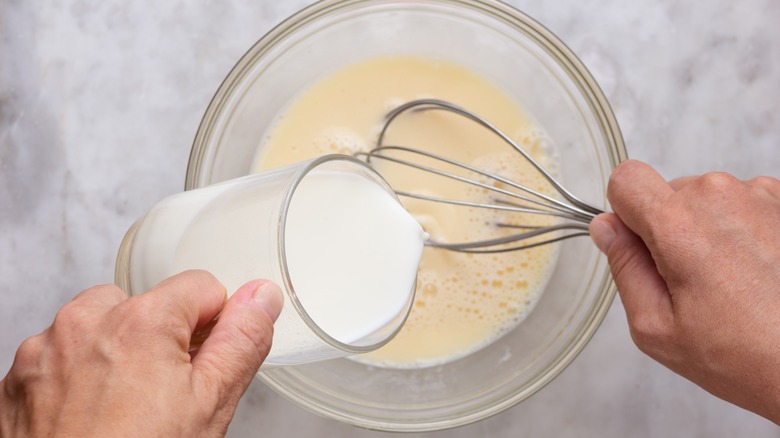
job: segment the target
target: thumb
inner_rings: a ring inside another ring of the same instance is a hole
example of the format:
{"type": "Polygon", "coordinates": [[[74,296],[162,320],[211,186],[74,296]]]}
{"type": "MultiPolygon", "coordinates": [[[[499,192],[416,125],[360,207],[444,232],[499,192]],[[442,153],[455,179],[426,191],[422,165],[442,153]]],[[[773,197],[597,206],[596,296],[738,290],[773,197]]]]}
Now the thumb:
{"type": "Polygon", "coordinates": [[[233,401],[236,403],[249,385],[253,377],[266,357],[271,347],[273,332],[273,324],[280,314],[284,300],[279,287],[270,281],[262,280],[254,280],[242,286],[226,303],[212,331],[192,360],[193,372],[193,379],[198,379],[208,388],[215,391],[221,402],[233,401]]]}
{"type": "Polygon", "coordinates": [[[627,315],[627,319],[636,343],[643,349],[642,340],[637,338],[637,334],[657,334],[669,325],[672,314],[672,304],[667,285],[659,273],[651,254],[642,239],[627,227],[616,214],[606,213],[595,217],[590,226],[590,234],[597,247],[607,255],[611,270],[627,315]]]}

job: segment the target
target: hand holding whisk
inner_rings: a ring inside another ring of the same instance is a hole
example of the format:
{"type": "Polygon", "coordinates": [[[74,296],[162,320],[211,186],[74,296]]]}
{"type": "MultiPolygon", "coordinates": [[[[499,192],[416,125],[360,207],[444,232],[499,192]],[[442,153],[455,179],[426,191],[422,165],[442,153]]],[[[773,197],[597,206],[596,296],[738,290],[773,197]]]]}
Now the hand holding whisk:
{"type": "Polygon", "coordinates": [[[552,217],[557,219],[548,225],[536,225],[501,222],[493,223],[500,228],[510,228],[524,231],[494,238],[467,242],[447,243],[437,240],[435,235],[426,242],[427,246],[468,253],[494,253],[527,249],[575,237],[588,235],[588,225],[592,219],[603,211],[579,199],[568,190],[527,152],[502,131],[481,117],[461,107],[445,101],[433,99],[422,99],[408,102],[389,112],[374,149],[368,152],[355,154],[365,158],[366,162],[388,162],[412,168],[454,181],[489,191],[493,197],[487,202],[477,202],[470,200],[451,199],[427,194],[396,190],[397,196],[459,206],[552,217]],[[487,129],[499,137],[532,165],[564,200],[558,199],[492,172],[436,154],[415,148],[384,144],[387,131],[399,115],[409,111],[418,112],[434,110],[447,111],[463,117],[487,129]]]}

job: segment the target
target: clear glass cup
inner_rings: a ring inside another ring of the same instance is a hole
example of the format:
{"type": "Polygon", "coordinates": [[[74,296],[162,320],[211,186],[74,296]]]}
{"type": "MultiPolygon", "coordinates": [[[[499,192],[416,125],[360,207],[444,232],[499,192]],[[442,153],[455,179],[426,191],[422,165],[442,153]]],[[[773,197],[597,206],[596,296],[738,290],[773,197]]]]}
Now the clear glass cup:
{"type": "MultiPolygon", "coordinates": [[[[130,295],[141,294],[169,276],[190,269],[204,269],[215,275],[229,291],[235,291],[246,281],[256,278],[270,279],[282,287],[285,299],[284,307],[277,321],[272,348],[261,369],[306,363],[372,351],[389,342],[401,328],[411,310],[414,294],[414,281],[404,304],[387,322],[353,342],[342,342],[321,328],[312,317],[296,293],[295,277],[290,275],[286,255],[286,227],[289,208],[295,198],[296,190],[307,177],[323,172],[339,172],[358,175],[380,186],[397,201],[394,193],[383,178],[361,161],[349,156],[328,155],[277,170],[243,177],[170,196],[156,205],[133,225],[120,246],[116,270],[117,284],[130,295]]],[[[352,274],[346,266],[345,275],[352,274]]]]}
{"type": "MultiPolygon", "coordinates": [[[[193,144],[185,185],[189,189],[251,173],[253,158],[274,123],[276,115],[303,90],[325,75],[352,63],[380,56],[408,55],[451,61],[466,67],[497,85],[543,128],[560,153],[559,174],[564,184],[592,205],[607,209],[606,188],[611,169],[628,156],[618,126],[605,96],[583,64],[552,32],[513,7],[495,0],[324,0],[304,9],[278,25],[248,50],[221,84],[206,111],[193,144]]],[[[481,351],[445,365],[421,369],[382,369],[344,358],[259,373],[258,378],[288,399],[322,416],[371,429],[408,432],[445,429],[481,420],[518,404],[551,382],[583,349],[604,318],[616,292],[605,259],[587,238],[563,241],[553,275],[533,312],[514,330],[481,351]]]]}

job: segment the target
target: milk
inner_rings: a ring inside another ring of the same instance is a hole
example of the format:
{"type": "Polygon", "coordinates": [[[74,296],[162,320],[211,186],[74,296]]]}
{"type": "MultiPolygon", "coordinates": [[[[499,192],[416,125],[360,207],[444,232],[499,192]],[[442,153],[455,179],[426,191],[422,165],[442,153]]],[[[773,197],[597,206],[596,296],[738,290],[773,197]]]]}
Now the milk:
{"type": "MultiPolygon", "coordinates": [[[[416,272],[422,254],[424,234],[421,227],[404,208],[379,186],[358,175],[323,173],[307,178],[299,185],[289,211],[285,233],[286,258],[294,289],[303,306],[312,318],[324,331],[343,343],[354,343],[387,325],[402,313],[413,297],[408,293],[414,288],[416,272]]],[[[276,336],[284,338],[285,334],[279,329],[276,336]]]]}
{"type": "Polygon", "coordinates": [[[296,171],[288,169],[244,178],[175,195],[159,202],[138,224],[130,255],[130,293],[143,292],[168,276],[189,269],[205,269],[215,275],[231,293],[249,279],[269,278],[286,288],[285,307],[277,322],[272,349],[266,365],[293,364],[343,355],[321,339],[329,336],[339,342],[360,347],[378,342],[393,333],[405,318],[412,302],[417,268],[421,257],[425,235],[420,226],[390,193],[364,173],[315,168],[303,177],[293,193],[285,216],[283,198],[296,171]],[[314,323],[314,330],[302,323],[308,316],[314,323]]]}

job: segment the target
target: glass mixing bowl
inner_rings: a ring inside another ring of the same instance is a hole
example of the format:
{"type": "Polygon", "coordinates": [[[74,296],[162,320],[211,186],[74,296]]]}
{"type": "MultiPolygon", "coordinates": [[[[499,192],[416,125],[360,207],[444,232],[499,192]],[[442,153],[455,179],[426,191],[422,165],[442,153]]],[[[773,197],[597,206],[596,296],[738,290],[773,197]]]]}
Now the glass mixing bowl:
{"type": "MultiPolygon", "coordinates": [[[[605,194],[609,173],[627,155],[616,120],[601,90],[575,55],[548,30],[522,13],[500,2],[485,0],[326,0],[300,11],[269,32],[241,58],[219,88],[207,110],[195,138],[187,172],[186,190],[251,173],[254,155],[278,113],[304,89],[327,74],[346,65],[375,56],[412,55],[456,62],[492,81],[529,113],[554,142],[560,155],[560,176],[566,187],[595,206],[606,208],[605,194]]],[[[534,311],[517,328],[479,352],[442,366],[420,369],[383,369],[344,359],[266,371],[257,377],[285,397],[320,415],[366,428],[397,431],[422,431],[449,428],[477,421],[513,406],[542,388],[570,363],[595,332],[616,294],[606,262],[587,237],[562,242],[556,268],[534,311]]]]}

